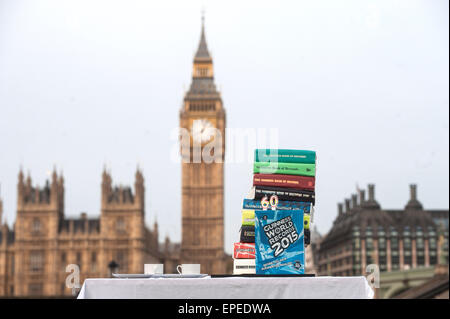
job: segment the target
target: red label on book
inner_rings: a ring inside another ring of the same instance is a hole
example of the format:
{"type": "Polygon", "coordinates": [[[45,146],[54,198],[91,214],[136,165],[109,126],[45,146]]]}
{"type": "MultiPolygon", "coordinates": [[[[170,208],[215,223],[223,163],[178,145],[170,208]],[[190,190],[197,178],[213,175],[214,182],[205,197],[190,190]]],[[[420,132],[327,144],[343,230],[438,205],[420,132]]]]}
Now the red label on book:
{"type": "Polygon", "coordinates": [[[255,259],[255,243],[234,243],[234,258],[237,259],[255,259]]]}
{"type": "Polygon", "coordinates": [[[253,179],[253,186],[262,186],[283,187],[310,190],[314,190],[315,186],[315,177],[302,176],[296,175],[269,174],[254,174],[253,179]]]}

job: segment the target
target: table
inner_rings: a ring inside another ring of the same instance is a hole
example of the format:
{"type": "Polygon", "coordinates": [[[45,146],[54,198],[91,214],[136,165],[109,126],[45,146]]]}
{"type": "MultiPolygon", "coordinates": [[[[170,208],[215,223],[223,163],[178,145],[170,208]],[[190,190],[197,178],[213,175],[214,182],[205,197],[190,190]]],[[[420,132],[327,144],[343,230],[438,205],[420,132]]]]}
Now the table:
{"type": "Polygon", "coordinates": [[[374,293],[364,276],[356,277],[270,277],[266,278],[256,277],[234,277],[212,278],[208,276],[204,278],[150,278],[128,279],[113,278],[91,279],[85,280],[77,299],[205,299],[373,299],[374,293]]]}

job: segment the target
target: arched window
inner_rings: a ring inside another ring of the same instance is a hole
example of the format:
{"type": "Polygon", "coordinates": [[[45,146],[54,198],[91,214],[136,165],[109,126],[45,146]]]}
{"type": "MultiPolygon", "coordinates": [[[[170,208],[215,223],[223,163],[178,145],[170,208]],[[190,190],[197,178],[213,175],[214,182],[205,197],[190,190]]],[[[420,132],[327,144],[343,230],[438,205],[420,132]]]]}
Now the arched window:
{"type": "Polygon", "coordinates": [[[360,233],[359,226],[355,225],[352,230],[353,237],[359,237],[360,235],[360,233]]]}
{"type": "Polygon", "coordinates": [[[410,227],[409,226],[405,226],[403,230],[403,241],[404,261],[404,265],[412,266],[412,247],[410,227]]]}
{"type": "Polygon", "coordinates": [[[67,257],[66,252],[62,252],[60,256],[61,262],[61,266],[63,271],[65,272],[67,264],[67,257]]]}
{"type": "Polygon", "coordinates": [[[119,232],[125,232],[126,228],[125,227],[125,222],[123,217],[118,217],[116,223],[116,231],[119,232]]]}
{"type": "Polygon", "coordinates": [[[119,265],[119,270],[123,272],[126,272],[128,268],[128,264],[127,251],[125,250],[120,250],[116,252],[116,258],[117,262],[119,265]]]}
{"type": "Polygon", "coordinates": [[[424,233],[421,226],[417,226],[416,229],[415,233],[416,237],[416,245],[417,257],[417,261],[418,265],[424,265],[424,254],[425,246],[424,237],[424,233]]]}
{"type": "Polygon", "coordinates": [[[410,227],[408,226],[404,226],[403,232],[403,236],[408,237],[411,235],[410,227]]]}
{"type": "Polygon", "coordinates": [[[366,237],[370,237],[374,234],[372,232],[372,228],[371,226],[367,226],[365,232],[366,237]]]}
{"type": "Polygon", "coordinates": [[[91,252],[91,271],[92,273],[96,273],[97,271],[97,256],[96,252],[91,252]]]}
{"type": "Polygon", "coordinates": [[[32,232],[36,234],[41,233],[42,229],[42,226],[39,218],[34,218],[32,222],[32,232]]]}
{"type": "Polygon", "coordinates": [[[389,239],[390,243],[391,259],[391,266],[392,270],[398,270],[399,268],[399,244],[398,233],[397,229],[393,226],[389,226],[389,239]]]}
{"type": "Polygon", "coordinates": [[[416,229],[416,237],[423,237],[424,234],[423,233],[422,227],[421,226],[417,226],[416,229]]]}
{"type": "Polygon", "coordinates": [[[385,237],[386,234],[383,226],[378,226],[377,233],[378,237],[385,237]]]}
{"type": "Polygon", "coordinates": [[[425,246],[423,237],[417,237],[416,240],[416,248],[417,262],[417,266],[424,266],[425,264],[425,246]]]}
{"type": "Polygon", "coordinates": [[[44,257],[42,252],[40,251],[32,251],[30,254],[30,268],[31,272],[39,272],[43,271],[44,263],[44,257]]]}
{"type": "Polygon", "coordinates": [[[398,235],[397,229],[393,226],[390,226],[390,236],[395,237],[399,236],[398,235]]]}

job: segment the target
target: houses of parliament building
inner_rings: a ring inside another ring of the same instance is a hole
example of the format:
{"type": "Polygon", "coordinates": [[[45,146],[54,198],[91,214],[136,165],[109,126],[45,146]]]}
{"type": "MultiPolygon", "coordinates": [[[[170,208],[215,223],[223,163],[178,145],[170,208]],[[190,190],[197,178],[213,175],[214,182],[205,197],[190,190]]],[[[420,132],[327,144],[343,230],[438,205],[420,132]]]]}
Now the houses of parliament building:
{"type": "Polygon", "coordinates": [[[9,229],[6,223],[2,224],[0,232],[0,296],[63,296],[71,294],[71,290],[66,287],[65,283],[67,275],[65,267],[69,264],[77,264],[80,269],[80,282],[89,277],[110,277],[109,263],[113,262],[118,265],[117,271],[124,273],[142,273],[144,263],[155,263],[162,259],[158,241],[158,226],[156,222],[152,230],[145,227],[144,191],[144,178],[138,169],[135,176],[135,189],[134,194],[130,187],[113,187],[111,175],[107,172],[103,172],[101,188],[101,211],[100,218],[92,219],[82,212],[80,219],[67,219],[64,214],[64,179],[54,171],[51,180],[43,188],[33,187],[31,176],[24,177],[22,170],[19,174],[18,183],[17,216],[13,230],[9,229]]]}
{"type": "MultiPolygon", "coordinates": [[[[134,192],[131,187],[118,187],[113,185],[110,172],[104,170],[101,182],[101,210],[99,218],[89,218],[85,212],[78,218],[67,218],[65,214],[64,195],[64,178],[55,171],[44,187],[33,186],[31,177],[19,172],[17,188],[17,211],[15,223],[11,230],[2,218],[2,203],[0,198],[0,297],[53,297],[72,296],[72,290],[65,284],[69,273],[65,271],[68,264],[76,264],[80,268],[80,284],[87,278],[110,277],[113,270],[122,273],[143,273],[145,263],[163,263],[165,273],[173,273],[177,264],[186,263],[200,263],[202,273],[231,273],[231,257],[224,253],[224,186],[223,161],[225,146],[223,139],[221,160],[210,164],[186,162],[182,147],[182,243],[172,243],[167,237],[163,243],[159,243],[157,221],[150,230],[145,223],[144,176],[138,168],[135,175],[134,192]]],[[[225,113],[220,94],[215,88],[212,59],[207,48],[203,23],[200,42],[194,58],[193,74],[191,88],[185,95],[180,112],[180,127],[191,130],[194,125],[208,125],[224,133],[225,125],[225,113]]],[[[202,136],[200,143],[202,148],[209,139],[202,136]]]]}

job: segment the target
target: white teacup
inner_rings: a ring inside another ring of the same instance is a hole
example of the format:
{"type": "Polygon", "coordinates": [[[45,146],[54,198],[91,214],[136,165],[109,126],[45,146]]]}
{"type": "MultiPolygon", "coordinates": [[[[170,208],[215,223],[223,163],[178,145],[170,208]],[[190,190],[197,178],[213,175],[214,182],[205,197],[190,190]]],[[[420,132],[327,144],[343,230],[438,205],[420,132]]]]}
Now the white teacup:
{"type": "Polygon", "coordinates": [[[164,265],[162,264],[144,264],[144,274],[163,274],[164,272],[164,265]]]}
{"type": "Polygon", "coordinates": [[[179,274],[189,274],[187,275],[196,274],[200,274],[200,264],[182,264],[177,266],[177,270],[179,274]]]}

